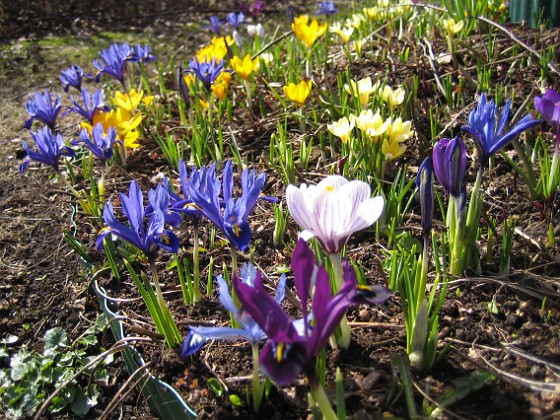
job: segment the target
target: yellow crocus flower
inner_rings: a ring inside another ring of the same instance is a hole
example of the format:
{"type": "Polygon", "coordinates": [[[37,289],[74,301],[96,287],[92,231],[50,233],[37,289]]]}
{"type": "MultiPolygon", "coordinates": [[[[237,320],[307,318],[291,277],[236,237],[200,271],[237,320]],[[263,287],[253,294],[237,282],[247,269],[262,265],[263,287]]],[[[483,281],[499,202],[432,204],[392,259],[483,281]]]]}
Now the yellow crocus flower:
{"type": "Polygon", "coordinates": [[[376,144],[379,138],[387,129],[389,122],[383,120],[383,119],[378,111],[374,115],[372,110],[363,110],[358,117],[351,115],[350,118],[355,120],[356,126],[371,140],[376,144]]]}
{"type": "Polygon", "coordinates": [[[242,79],[247,80],[250,78],[251,74],[255,71],[258,66],[259,62],[258,58],[252,60],[250,54],[246,54],[242,61],[240,57],[235,56],[230,60],[230,64],[233,69],[242,79]]]}
{"type": "Polygon", "coordinates": [[[231,74],[227,71],[222,71],[216,79],[216,81],[212,84],[211,89],[214,94],[222,101],[226,96],[231,79],[231,74]]]}
{"type": "Polygon", "coordinates": [[[402,155],[406,150],[406,146],[401,145],[401,143],[397,141],[391,141],[387,139],[384,139],[382,145],[382,152],[384,155],[386,160],[390,161],[395,159],[402,155]]]}
{"type": "Polygon", "coordinates": [[[393,142],[402,142],[408,139],[412,136],[413,132],[411,127],[411,121],[407,121],[403,122],[402,118],[399,117],[392,122],[390,117],[387,121],[388,123],[386,132],[386,136],[393,142]]]}
{"type": "Polygon", "coordinates": [[[137,108],[139,104],[142,99],[144,94],[143,90],[136,91],[136,89],[131,89],[128,93],[124,93],[124,94],[119,91],[116,92],[114,97],[112,100],[113,104],[117,107],[125,110],[132,114],[137,108]]]}
{"type": "Polygon", "coordinates": [[[235,40],[229,34],[225,37],[213,37],[209,45],[205,46],[196,53],[196,56],[200,62],[207,61],[211,61],[214,57],[218,61],[224,59],[228,52],[228,47],[234,44],[235,40]]]}
{"type": "Polygon", "coordinates": [[[404,101],[405,93],[404,89],[401,88],[393,89],[389,86],[386,85],[381,91],[381,97],[388,105],[391,110],[396,106],[400,105],[404,101]]]}
{"type": "Polygon", "coordinates": [[[353,128],[354,128],[355,123],[354,119],[350,120],[346,117],[342,117],[337,121],[327,125],[328,131],[334,135],[340,138],[343,143],[348,143],[350,139],[350,135],[353,128]]]}
{"type": "Polygon", "coordinates": [[[305,102],[311,91],[312,82],[308,81],[302,80],[299,84],[291,83],[283,87],[283,91],[288,98],[299,106],[301,107],[305,102]]]}
{"type": "Polygon", "coordinates": [[[326,23],[320,25],[316,18],[309,22],[309,15],[302,15],[293,19],[295,20],[292,23],[292,28],[296,36],[305,44],[307,48],[311,48],[319,37],[323,35],[326,32],[328,24],[326,23]]]}
{"type": "Polygon", "coordinates": [[[370,96],[377,89],[373,85],[370,77],[366,77],[358,81],[350,80],[350,85],[346,84],[344,86],[345,91],[350,94],[354,95],[358,95],[360,102],[362,106],[366,106],[368,104],[370,96]]]}
{"type": "Polygon", "coordinates": [[[452,37],[462,30],[464,26],[464,21],[454,22],[456,21],[452,18],[448,18],[450,19],[445,19],[443,22],[443,26],[446,31],[448,35],[452,37]]]}

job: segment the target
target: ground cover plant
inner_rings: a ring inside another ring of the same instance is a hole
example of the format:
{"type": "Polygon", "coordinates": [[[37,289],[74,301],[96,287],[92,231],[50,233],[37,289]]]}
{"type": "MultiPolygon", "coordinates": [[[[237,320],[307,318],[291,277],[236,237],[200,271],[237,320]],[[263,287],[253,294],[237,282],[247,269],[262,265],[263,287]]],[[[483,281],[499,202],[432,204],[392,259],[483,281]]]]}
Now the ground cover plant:
{"type": "MultiPolygon", "coordinates": [[[[192,417],[317,418],[552,416],[558,409],[558,188],[560,184],[557,31],[509,24],[505,2],[488,0],[426,4],[410,1],[284,3],[256,1],[217,10],[195,4],[170,18],[164,10],[142,31],[110,32],[99,30],[104,20],[74,20],[66,35],[30,34],[2,45],[4,179],[2,183],[2,347],[0,353],[0,408],[5,416],[45,418],[192,417]]],[[[138,10],[131,22],[147,25],[138,10]]]]}

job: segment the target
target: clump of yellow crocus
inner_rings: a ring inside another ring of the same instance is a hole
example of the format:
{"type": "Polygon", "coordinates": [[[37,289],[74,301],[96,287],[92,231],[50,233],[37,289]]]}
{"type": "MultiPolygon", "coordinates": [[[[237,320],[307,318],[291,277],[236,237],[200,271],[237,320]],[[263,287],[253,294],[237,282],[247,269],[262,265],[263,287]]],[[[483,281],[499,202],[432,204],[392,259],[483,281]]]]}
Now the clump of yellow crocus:
{"type": "Polygon", "coordinates": [[[334,135],[340,138],[343,143],[348,143],[350,139],[351,132],[355,125],[355,120],[350,120],[346,117],[342,117],[337,121],[327,125],[328,131],[334,135]]]}
{"type": "Polygon", "coordinates": [[[360,116],[355,116],[354,114],[350,115],[350,119],[354,121],[356,126],[360,129],[360,131],[368,137],[373,143],[377,143],[380,137],[387,129],[388,123],[383,119],[378,110],[374,115],[372,109],[361,111],[360,116]]]}
{"type": "Polygon", "coordinates": [[[213,84],[211,85],[211,89],[215,96],[222,100],[224,99],[227,93],[231,79],[231,75],[229,71],[222,71],[218,76],[213,84]]]}
{"type": "Polygon", "coordinates": [[[248,54],[242,59],[237,56],[231,57],[230,64],[233,70],[244,80],[248,80],[253,72],[258,68],[259,64],[259,59],[252,60],[250,55],[248,54]]]}
{"type": "Polygon", "coordinates": [[[328,24],[327,23],[319,24],[318,20],[313,18],[310,22],[309,15],[302,15],[295,18],[291,25],[295,35],[305,44],[307,48],[311,48],[319,37],[320,37],[326,32],[328,24]]]}
{"type": "Polygon", "coordinates": [[[283,86],[283,90],[285,94],[288,98],[299,106],[303,106],[305,102],[311,91],[312,82],[303,80],[299,84],[291,83],[290,82],[287,86],[283,86]]]}
{"type": "Polygon", "coordinates": [[[443,22],[443,26],[449,36],[452,37],[454,36],[463,29],[464,25],[464,21],[461,21],[457,22],[452,18],[448,18],[450,19],[445,19],[443,22]]]}
{"type": "Polygon", "coordinates": [[[382,100],[387,103],[389,108],[391,111],[397,106],[403,103],[405,96],[405,92],[403,88],[392,89],[391,87],[386,85],[380,92],[382,100]]]}
{"type": "Polygon", "coordinates": [[[376,90],[376,86],[373,85],[370,76],[359,80],[358,81],[350,80],[350,85],[346,84],[343,86],[346,92],[352,95],[357,95],[359,98],[361,106],[366,106],[368,104],[370,96],[376,90]]]}

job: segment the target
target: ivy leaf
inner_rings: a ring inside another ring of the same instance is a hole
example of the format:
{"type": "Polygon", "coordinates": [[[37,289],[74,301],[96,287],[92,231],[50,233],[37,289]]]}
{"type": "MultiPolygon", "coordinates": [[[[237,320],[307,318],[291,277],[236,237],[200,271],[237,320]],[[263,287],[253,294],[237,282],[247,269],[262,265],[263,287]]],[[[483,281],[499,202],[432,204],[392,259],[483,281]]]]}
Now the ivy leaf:
{"type": "Polygon", "coordinates": [[[90,409],[90,405],[88,404],[88,400],[82,389],[76,386],[76,391],[74,397],[74,399],[71,405],[71,408],[74,413],[79,416],[84,416],[88,413],[90,409]]]}
{"type": "Polygon", "coordinates": [[[44,351],[45,353],[50,350],[56,348],[57,346],[61,346],[66,347],[68,343],[67,335],[64,329],[60,327],[56,327],[49,330],[45,333],[44,340],[44,351]]]}

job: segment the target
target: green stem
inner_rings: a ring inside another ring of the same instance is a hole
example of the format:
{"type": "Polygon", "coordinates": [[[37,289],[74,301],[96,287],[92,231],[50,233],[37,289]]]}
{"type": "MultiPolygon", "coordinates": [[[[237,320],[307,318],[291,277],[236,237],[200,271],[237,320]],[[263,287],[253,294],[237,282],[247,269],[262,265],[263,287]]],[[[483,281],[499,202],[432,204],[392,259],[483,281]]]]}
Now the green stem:
{"type": "MultiPolygon", "coordinates": [[[[337,293],[342,287],[344,282],[344,278],[341,253],[330,254],[329,257],[333,273],[333,278],[331,278],[331,285],[333,294],[337,293]]],[[[345,313],[341,319],[338,329],[335,334],[337,340],[340,345],[345,348],[348,348],[351,340],[351,329],[349,325],[345,313]]],[[[331,346],[336,342],[331,338],[331,346]]]]}
{"type": "Polygon", "coordinates": [[[262,402],[263,391],[263,385],[260,380],[259,375],[259,349],[257,344],[252,344],[252,348],[253,368],[252,376],[253,408],[255,413],[258,413],[260,410],[262,402]]]}
{"type": "Polygon", "coordinates": [[[193,274],[192,278],[193,282],[193,293],[192,300],[194,304],[200,303],[201,299],[200,285],[199,270],[199,239],[198,224],[195,220],[193,230],[193,274]]]}
{"type": "Polygon", "coordinates": [[[337,420],[338,418],[331,405],[327,395],[324,389],[321,385],[317,384],[317,386],[311,388],[311,394],[314,400],[318,405],[320,410],[323,415],[323,420],[337,420]]]}

